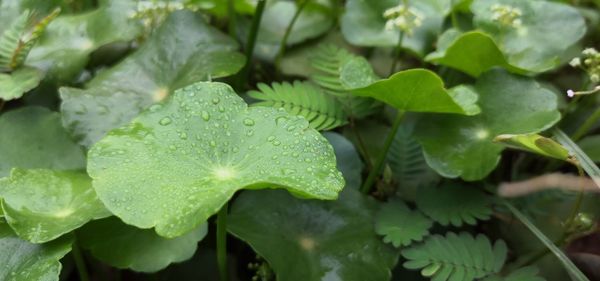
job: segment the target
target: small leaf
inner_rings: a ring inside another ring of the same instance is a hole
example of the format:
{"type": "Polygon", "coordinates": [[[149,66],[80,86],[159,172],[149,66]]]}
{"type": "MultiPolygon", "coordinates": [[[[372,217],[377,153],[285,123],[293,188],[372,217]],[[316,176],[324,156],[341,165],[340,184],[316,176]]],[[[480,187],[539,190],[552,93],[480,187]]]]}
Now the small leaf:
{"type": "Polygon", "coordinates": [[[207,232],[207,225],[203,224],[185,235],[171,239],[160,237],[154,231],[141,229],[125,224],[115,217],[91,222],[77,231],[77,238],[82,247],[89,250],[94,257],[112,266],[123,269],[127,268],[142,272],[155,272],[163,269],[172,263],[182,262],[191,258],[196,251],[197,243],[204,238],[207,232]]]}
{"type": "Polygon", "coordinates": [[[308,128],[308,123],[304,118],[290,115],[283,110],[261,107],[248,108],[229,86],[221,83],[199,82],[177,91],[166,103],[153,106],[133,120],[130,124],[112,131],[92,148],[88,155],[88,170],[99,197],[109,210],[127,223],[142,228],[156,227],[157,234],[167,237],[176,237],[190,231],[214,214],[239,190],[245,188],[253,189],[282,187],[299,196],[323,199],[335,199],[344,185],[341,173],[336,170],[335,159],[331,146],[317,131],[308,128]]]}
{"type": "Polygon", "coordinates": [[[525,134],[517,135],[505,134],[494,137],[494,141],[499,142],[509,147],[519,149],[538,154],[548,157],[569,162],[575,165],[579,165],[576,159],[565,147],[553,140],[537,134],[525,134]]]}
{"type": "Polygon", "coordinates": [[[0,117],[0,159],[0,177],[7,176],[12,168],[16,167],[23,168],[41,168],[63,170],[83,169],[85,165],[85,155],[82,149],[71,140],[61,125],[59,114],[40,107],[24,107],[4,113],[0,117]]]}
{"type": "Polygon", "coordinates": [[[399,200],[393,200],[383,205],[377,214],[375,221],[375,230],[377,234],[384,236],[383,241],[387,243],[391,243],[396,248],[409,245],[415,241],[420,241],[429,234],[429,230],[434,223],[419,212],[410,210],[406,205],[406,204],[399,200]]]}
{"type": "Polygon", "coordinates": [[[284,109],[291,114],[305,117],[309,122],[311,127],[317,130],[330,130],[343,125],[347,123],[347,117],[341,104],[333,97],[328,95],[312,84],[305,82],[296,81],[292,84],[285,82],[281,83],[273,82],[271,86],[261,83],[257,85],[259,91],[249,91],[248,95],[261,101],[251,105],[253,106],[264,106],[284,109]]]}
{"type": "Polygon", "coordinates": [[[418,208],[431,218],[442,225],[446,226],[451,225],[458,227],[462,226],[463,224],[476,225],[477,220],[489,220],[492,213],[492,198],[488,196],[479,189],[457,185],[446,185],[438,188],[432,187],[422,187],[417,193],[416,202],[418,208]]]}
{"type": "Polygon", "coordinates": [[[469,115],[477,114],[478,110],[472,110],[477,107],[473,104],[477,99],[470,99],[465,97],[463,93],[451,95],[447,92],[441,79],[435,73],[425,69],[412,69],[399,72],[393,75],[389,78],[380,80],[365,87],[351,90],[352,93],[361,96],[368,96],[384,102],[402,111],[423,112],[448,113],[453,113],[469,115]],[[454,100],[454,97],[459,98],[459,101],[454,100]]]}
{"type": "Polygon", "coordinates": [[[343,136],[334,132],[324,132],[323,136],[329,141],[333,148],[335,153],[338,169],[341,171],[346,183],[346,187],[358,189],[362,183],[362,172],[364,165],[359,155],[352,142],[351,142],[343,136]]]}
{"type": "Polygon", "coordinates": [[[9,74],[4,73],[0,73],[0,99],[5,100],[11,100],[20,98],[24,94],[33,89],[37,87],[43,77],[43,73],[39,70],[34,68],[28,67],[22,67],[9,74]]]}
{"type": "Polygon", "coordinates": [[[300,200],[280,191],[245,191],[234,202],[228,220],[228,231],[242,240],[246,241],[258,254],[266,259],[279,280],[301,280],[310,281],[333,280],[355,281],[374,280],[391,280],[391,270],[397,262],[398,254],[392,247],[384,244],[374,231],[373,227],[374,213],[376,205],[371,199],[363,196],[355,189],[347,188],[341,194],[337,201],[323,202],[300,200]]]}
{"type": "Polygon", "coordinates": [[[98,199],[91,185],[91,179],[83,172],[66,171],[62,172],[42,169],[30,170],[16,168],[11,171],[10,176],[7,181],[0,181],[0,196],[4,213],[8,223],[20,237],[34,243],[42,243],[52,240],[81,226],[91,220],[105,217],[111,215],[98,199]]]}
{"type": "Polygon", "coordinates": [[[430,236],[422,243],[411,247],[402,251],[402,255],[409,260],[404,263],[404,267],[408,269],[416,269],[423,268],[422,273],[423,276],[430,277],[434,280],[444,281],[448,280],[457,281],[469,281],[482,278],[494,273],[498,273],[505,261],[507,252],[506,245],[501,239],[492,245],[487,237],[481,234],[476,237],[464,232],[458,235],[450,232],[445,237],[437,234],[430,236]]]}
{"type": "Polygon", "coordinates": [[[496,69],[485,73],[478,79],[474,89],[479,95],[479,105],[481,109],[481,114],[469,117],[457,115],[440,114],[423,116],[419,121],[415,130],[415,136],[423,147],[428,165],[445,177],[460,177],[470,181],[482,179],[494,169],[500,160],[500,153],[504,148],[500,145],[492,142],[493,137],[502,134],[524,134],[537,133],[550,127],[560,119],[560,114],[557,109],[557,98],[555,94],[539,85],[534,79],[509,74],[502,70],[496,69]]]}
{"type": "Polygon", "coordinates": [[[86,86],[85,90],[70,88],[60,88],[62,102],[61,109],[65,125],[83,145],[89,147],[109,131],[128,122],[142,110],[153,104],[162,100],[175,90],[192,83],[230,75],[237,72],[244,64],[244,56],[236,51],[238,47],[236,42],[205,22],[201,16],[188,11],[176,11],[169,16],[140,49],[115,66],[97,75],[86,86]]]}
{"type": "Polygon", "coordinates": [[[71,249],[72,238],[69,236],[63,237],[51,242],[43,244],[33,244],[17,237],[7,225],[0,222],[0,255],[0,280],[9,281],[58,281],[60,272],[62,267],[59,260],[65,256],[71,249]]]}

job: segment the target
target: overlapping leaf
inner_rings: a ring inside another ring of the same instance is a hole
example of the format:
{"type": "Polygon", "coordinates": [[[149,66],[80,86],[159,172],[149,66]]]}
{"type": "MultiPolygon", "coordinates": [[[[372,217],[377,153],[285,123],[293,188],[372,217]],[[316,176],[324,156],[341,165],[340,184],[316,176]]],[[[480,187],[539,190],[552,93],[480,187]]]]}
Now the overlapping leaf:
{"type": "Polygon", "coordinates": [[[494,141],[501,143],[509,147],[527,151],[548,157],[572,163],[578,165],[577,159],[562,145],[550,138],[547,138],[537,134],[528,134],[516,135],[507,134],[494,137],[494,141]]]}
{"type": "Polygon", "coordinates": [[[432,187],[421,187],[417,193],[416,201],[417,207],[429,217],[444,226],[451,225],[459,227],[464,224],[475,225],[478,220],[488,220],[492,213],[492,198],[487,195],[477,188],[457,185],[444,185],[438,188],[432,187]]]}
{"type": "Polygon", "coordinates": [[[9,74],[5,73],[0,73],[0,99],[5,100],[11,100],[19,98],[24,94],[29,91],[37,87],[43,77],[43,73],[37,69],[28,67],[23,67],[16,70],[9,74]]]}
{"type": "Polygon", "coordinates": [[[429,234],[429,230],[434,223],[419,212],[410,210],[406,204],[399,200],[393,200],[383,205],[377,214],[375,221],[375,230],[377,234],[384,236],[383,241],[387,243],[391,243],[394,247],[406,246],[415,241],[420,241],[429,234]]]}
{"type": "Polygon", "coordinates": [[[335,153],[338,169],[341,171],[346,183],[346,187],[358,189],[362,183],[362,177],[363,163],[359,155],[352,142],[351,142],[343,136],[334,132],[326,132],[322,134],[329,141],[333,148],[335,153]]]}
{"type": "Polygon", "coordinates": [[[330,145],[317,131],[308,128],[308,123],[304,118],[290,115],[283,110],[261,107],[249,108],[226,84],[200,82],[177,91],[166,103],[153,106],[127,125],[112,131],[92,148],[88,155],[88,170],[99,197],[110,211],[127,223],[142,228],[156,227],[157,234],[167,237],[176,237],[190,231],[220,209],[238,190],[245,188],[265,188],[282,187],[299,196],[334,200],[344,184],[341,173],[336,170],[335,159],[330,145]]]}

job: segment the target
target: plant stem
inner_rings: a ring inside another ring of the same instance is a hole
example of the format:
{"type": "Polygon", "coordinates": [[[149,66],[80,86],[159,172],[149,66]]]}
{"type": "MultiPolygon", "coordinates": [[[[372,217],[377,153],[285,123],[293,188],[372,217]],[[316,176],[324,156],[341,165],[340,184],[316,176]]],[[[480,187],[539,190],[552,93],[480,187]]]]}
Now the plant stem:
{"type": "Polygon", "coordinates": [[[2,99],[0,99],[0,112],[2,110],[5,104],[5,101],[2,99]]]}
{"type": "Polygon", "coordinates": [[[361,188],[361,192],[365,194],[369,193],[385,161],[387,154],[402,121],[405,112],[399,111],[395,119],[391,129],[386,138],[383,149],[380,154],[376,160],[374,167],[371,169],[365,182],[361,188]]]}
{"type": "Polygon", "coordinates": [[[242,81],[241,85],[245,85],[247,82],[249,69],[252,61],[252,57],[256,42],[258,31],[264,10],[267,0],[258,0],[258,1],[253,19],[246,43],[245,56],[246,54],[246,63],[240,74],[242,81]]]}
{"type": "Polygon", "coordinates": [[[234,38],[236,38],[236,26],[235,13],[235,9],[234,0],[228,0],[227,4],[228,18],[228,31],[230,36],[234,38]]]}
{"type": "Polygon", "coordinates": [[[217,235],[216,239],[217,247],[217,260],[220,278],[221,281],[228,281],[227,254],[227,247],[226,243],[227,233],[226,229],[227,225],[227,220],[228,204],[226,203],[219,212],[217,216],[217,235]]]}
{"type": "Polygon", "coordinates": [[[74,241],[72,245],[72,249],[71,253],[73,258],[81,281],[89,281],[89,275],[87,271],[86,265],[76,240],[74,241]]]}
{"type": "Polygon", "coordinates": [[[359,131],[356,127],[355,121],[353,117],[351,117],[350,120],[350,126],[356,138],[357,142],[357,146],[358,150],[363,157],[367,166],[367,170],[371,170],[372,166],[372,161],[370,157],[370,155],[362,138],[359,131]]]}
{"type": "Polygon", "coordinates": [[[276,56],[275,61],[275,65],[277,69],[279,69],[280,63],[281,60],[284,54],[288,39],[295,23],[299,17],[301,13],[306,6],[311,0],[303,0],[299,5],[289,24],[286,29],[280,45],[278,53],[276,56]]]}
{"type": "Polygon", "coordinates": [[[572,140],[576,142],[577,141],[581,139],[600,119],[600,107],[599,107],[592,113],[576,131],[571,137],[572,140]]]}
{"type": "Polygon", "coordinates": [[[395,73],[396,66],[398,61],[400,57],[403,39],[404,39],[404,32],[400,32],[396,48],[394,51],[394,54],[393,59],[389,73],[388,77],[395,73]]]}

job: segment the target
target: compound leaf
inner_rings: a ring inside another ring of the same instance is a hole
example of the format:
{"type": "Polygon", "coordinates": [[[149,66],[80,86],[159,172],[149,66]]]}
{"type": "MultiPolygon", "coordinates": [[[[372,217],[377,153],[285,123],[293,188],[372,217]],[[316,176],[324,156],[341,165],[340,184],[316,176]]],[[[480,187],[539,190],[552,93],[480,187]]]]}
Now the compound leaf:
{"type": "Polygon", "coordinates": [[[451,225],[459,227],[464,224],[475,225],[478,220],[488,220],[492,213],[492,198],[488,196],[478,189],[457,185],[445,185],[438,188],[432,187],[421,187],[417,193],[416,201],[417,207],[429,217],[444,226],[451,225]]]}
{"type": "Polygon", "coordinates": [[[482,280],[485,281],[544,281],[546,280],[538,275],[538,268],[531,266],[526,266],[528,267],[523,267],[515,270],[511,272],[506,276],[498,275],[492,275],[482,280]]]}

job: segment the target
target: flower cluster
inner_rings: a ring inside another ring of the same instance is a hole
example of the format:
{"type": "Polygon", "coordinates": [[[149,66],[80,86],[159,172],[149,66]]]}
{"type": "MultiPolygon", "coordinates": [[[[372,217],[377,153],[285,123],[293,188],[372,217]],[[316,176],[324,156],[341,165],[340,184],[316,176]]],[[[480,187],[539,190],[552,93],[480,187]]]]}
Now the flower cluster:
{"type": "Polygon", "coordinates": [[[507,5],[495,4],[491,6],[492,16],[492,20],[497,22],[506,27],[518,28],[522,27],[522,19],[521,21],[522,11],[518,8],[507,5]]]}
{"type": "Polygon", "coordinates": [[[400,5],[392,7],[388,9],[383,13],[383,17],[387,20],[385,27],[386,30],[394,30],[396,29],[408,35],[412,35],[414,30],[422,25],[424,17],[419,11],[408,6],[409,5],[400,4],[400,5]]]}
{"type": "Polygon", "coordinates": [[[570,65],[574,67],[583,69],[587,72],[592,83],[596,84],[600,82],[600,53],[596,49],[592,48],[586,48],[582,53],[582,58],[578,57],[571,60],[570,65]]]}
{"type": "Polygon", "coordinates": [[[189,7],[185,4],[175,1],[171,2],[167,1],[138,1],[136,11],[129,16],[132,18],[141,20],[142,23],[148,32],[157,27],[169,14],[175,11],[184,9],[189,7]]]}

